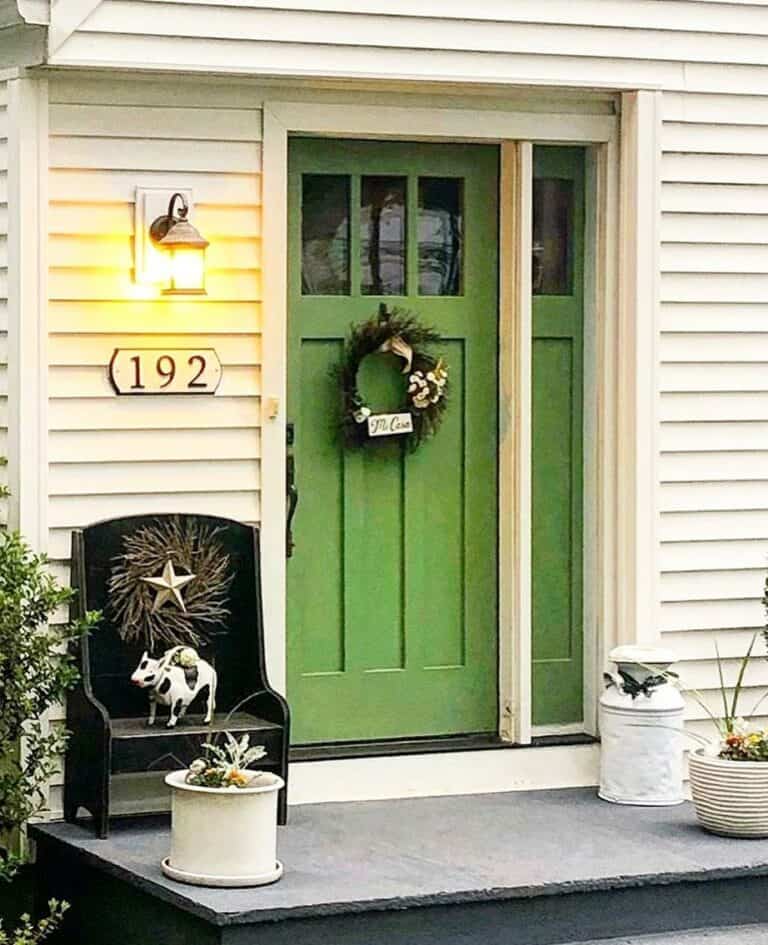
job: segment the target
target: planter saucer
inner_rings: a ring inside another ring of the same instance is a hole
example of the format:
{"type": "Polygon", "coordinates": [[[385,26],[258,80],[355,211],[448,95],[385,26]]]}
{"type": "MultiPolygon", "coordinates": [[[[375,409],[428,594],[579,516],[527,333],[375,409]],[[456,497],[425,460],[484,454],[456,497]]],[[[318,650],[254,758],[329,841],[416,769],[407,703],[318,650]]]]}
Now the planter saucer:
{"type": "Polygon", "coordinates": [[[170,878],[176,881],[188,884],[203,886],[232,888],[237,887],[251,887],[271,884],[280,879],[283,873],[283,866],[280,860],[276,862],[274,870],[264,874],[247,876],[227,876],[192,873],[173,867],[170,862],[170,858],[166,857],[162,861],[161,865],[163,873],[170,878]]]}

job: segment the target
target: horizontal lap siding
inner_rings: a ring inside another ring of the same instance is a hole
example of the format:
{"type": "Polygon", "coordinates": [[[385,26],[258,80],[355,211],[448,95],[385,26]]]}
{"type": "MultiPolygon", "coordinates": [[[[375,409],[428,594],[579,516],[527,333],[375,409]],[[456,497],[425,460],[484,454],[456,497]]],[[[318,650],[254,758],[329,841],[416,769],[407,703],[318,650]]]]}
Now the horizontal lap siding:
{"type": "MultiPolygon", "coordinates": [[[[664,640],[681,655],[685,683],[700,690],[709,711],[722,712],[717,686],[716,640],[722,656],[726,687],[734,686],[740,659],[766,620],[761,598],[768,560],[768,256],[768,98],[762,95],[669,94],[663,96],[663,116],[660,380],[660,576],[661,628],[664,640]]],[[[740,711],[750,713],[768,687],[764,644],[760,640],[755,650],[760,657],[749,670],[740,711]]],[[[699,732],[707,733],[706,709],[689,697],[688,713],[699,732]]],[[[768,716],[768,700],[758,714],[768,716]]]]}
{"type": "Polygon", "coordinates": [[[124,63],[155,68],[287,75],[300,74],[391,76],[468,81],[619,85],[652,85],[679,92],[768,94],[766,7],[756,4],[697,2],[686,0],[515,0],[478,0],[468,17],[466,5],[441,3],[435,0],[357,3],[339,0],[287,3],[233,0],[105,0],[52,57],[53,63],[124,63]]]}
{"type": "Polygon", "coordinates": [[[164,106],[147,99],[142,83],[123,83],[131,94],[118,106],[106,79],[95,83],[59,80],[50,82],[49,215],[49,377],[49,551],[57,575],[67,580],[71,529],[108,517],[143,512],[196,511],[256,522],[259,518],[261,382],[261,110],[238,106],[231,94],[222,93],[207,106],[164,106]],[[168,300],[137,290],[133,277],[134,203],[136,186],[192,189],[194,204],[193,221],[211,242],[207,258],[207,297],[168,300]],[[115,347],[215,347],[224,369],[217,395],[192,398],[180,396],[116,397],[107,378],[107,366],[115,347]]]}
{"type": "MultiPolygon", "coordinates": [[[[658,0],[478,0],[468,18],[465,6],[429,0],[177,0],[105,0],[57,54],[62,62],[110,62],[215,71],[407,77],[466,82],[662,87],[661,295],[659,350],[659,598],[662,636],[684,657],[683,670],[712,700],[717,679],[713,640],[734,660],[764,620],[760,599],[768,552],[768,203],[768,14],[765,2],[658,0]]],[[[82,314],[83,364],[72,364],[73,351],[63,349],[50,379],[57,396],[80,404],[100,396],[90,335],[99,301],[90,297],[82,314]]],[[[131,220],[124,189],[131,186],[131,171],[115,167],[106,188],[89,176],[97,204],[83,226],[95,242],[107,223],[114,227],[115,253],[126,253],[131,220]]],[[[79,132],[85,113],[68,111],[69,154],[111,153],[110,135],[92,124],[84,142],[79,132]]],[[[93,430],[54,431],[51,450],[61,452],[64,436],[78,436],[78,445],[103,457],[93,462],[116,462],[117,440],[97,445],[93,430]]],[[[59,169],[53,187],[81,186],[88,168],[59,169]]],[[[173,104],[186,93],[155,86],[156,106],[173,104]]],[[[748,680],[757,695],[768,682],[768,669],[759,663],[748,680]]],[[[247,363],[231,381],[234,399],[257,363],[247,363]]],[[[63,234],[52,249],[65,261],[71,250],[63,234]]],[[[241,151],[232,151],[230,184],[235,188],[241,151]]],[[[104,273],[90,280],[92,293],[116,275],[104,273]]],[[[67,211],[53,207],[51,216],[66,230],[67,211]]],[[[161,163],[174,155],[164,146],[156,152],[161,163]]],[[[69,94],[60,102],[85,107],[69,94]]],[[[693,719],[705,713],[691,703],[693,719]]],[[[116,91],[119,102],[132,92],[116,91]]],[[[60,285],[75,284],[63,274],[60,285]]]]}

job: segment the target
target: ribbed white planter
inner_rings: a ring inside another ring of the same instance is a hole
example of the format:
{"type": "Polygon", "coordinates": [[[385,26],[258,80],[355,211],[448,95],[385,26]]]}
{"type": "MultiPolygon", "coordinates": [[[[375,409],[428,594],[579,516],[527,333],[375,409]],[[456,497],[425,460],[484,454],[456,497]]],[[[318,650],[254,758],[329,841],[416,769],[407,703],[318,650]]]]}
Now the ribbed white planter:
{"type": "Polygon", "coordinates": [[[281,778],[270,773],[262,773],[245,788],[209,788],[190,785],[185,782],[187,770],[172,772],[164,780],[172,791],[172,815],[171,854],[162,863],[163,873],[180,882],[206,886],[234,887],[263,885],[277,881],[283,873],[282,865],[277,860],[277,794],[284,784],[281,778]]]}
{"type": "Polygon", "coordinates": [[[748,838],[768,838],[768,762],[747,762],[726,760],[705,755],[700,748],[689,755],[690,780],[693,800],[699,822],[707,831],[726,836],[748,838]]]}

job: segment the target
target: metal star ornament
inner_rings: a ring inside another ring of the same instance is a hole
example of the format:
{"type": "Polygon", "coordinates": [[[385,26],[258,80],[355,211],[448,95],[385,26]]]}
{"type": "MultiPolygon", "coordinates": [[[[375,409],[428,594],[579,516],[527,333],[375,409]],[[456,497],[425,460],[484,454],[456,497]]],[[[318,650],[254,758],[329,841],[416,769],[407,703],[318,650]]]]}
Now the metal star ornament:
{"type": "Polygon", "coordinates": [[[176,574],[172,561],[168,560],[161,575],[156,577],[145,577],[140,579],[158,589],[152,610],[157,613],[169,600],[173,602],[186,614],[186,607],[180,591],[183,587],[194,579],[196,575],[192,574],[176,574]]]}

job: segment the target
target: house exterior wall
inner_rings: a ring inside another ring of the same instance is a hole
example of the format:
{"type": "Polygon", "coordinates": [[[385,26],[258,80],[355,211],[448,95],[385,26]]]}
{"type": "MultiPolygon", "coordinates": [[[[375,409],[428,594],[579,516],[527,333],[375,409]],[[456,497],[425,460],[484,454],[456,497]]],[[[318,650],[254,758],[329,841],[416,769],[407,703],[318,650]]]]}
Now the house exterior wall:
{"type": "Polygon", "coordinates": [[[151,86],[135,93],[130,83],[83,82],[51,85],[49,173],[49,502],[50,554],[57,562],[68,559],[71,528],[102,518],[163,509],[221,514],[250,522],[259,520],[260,341],[260,111],[233,107],[227,94],[215,93],[196,107],[173,107],[151,86]],[[134,195],[137,186],[192,189],[195,221],[209,239],[207,294],[203,299],[158,300],[156,291],[136,286],[133,280],[134,195]],[[191,400],[187,397],[144,398],[116,397],[104,369],[115,348],[148,345],[159,347],[215,347],[225,368],[218,396],[191,400]]]}
{"type": "MultiPolygon", "coordinates": [[[[457,13],[464,5],[424,0],[322,0],[199,3],[158,0],[104,0],[51,55],[51,65],[137,67],[176,71],[345,77],[368,81],[422,80],[449,84],[454,99],[473,83],[506,85],[561,87],[662,88],[658,428],[658,572],[654,577],[659,639],[681,655],[683,680],[718,710],[713,642],[717,637],[732,682],[738,657],[764,621],[760,600],[768,547],[768,263],[764,249],[768,199],[768,15],[765,3],[659,0],[479,0],[470,21],[457,13]]],[[[168,508],[208,510],[252,521],[259,520],[260,325],[260,94],[254,86],[116,80],[55,77],[50,81],[49,328],[50,552],[64,569],[71,527],[109,515],[168,508]],[[211,239],[209,298],[205,301],[148,303],[137,296],[131,279],[134,187],[143,185],[193,188],[196,224],[211,239]],[[226,371],[219,396],[190,411],[187,402],[116,399],[103,371],[113,349],[150,335],[154,342],[216,346],[226,371]]],[[[747,708],[767,689],[768,674],[761,660],[748,675],[747,708]]],[[[688,713],[693,727],[704,729],[705,712],[691,700],[688,713]]]]}
{"type": "MultiPolygon", "coordinates": [[[[189,107],[178,106],[153,84],[63,80],[50,83],[50,105],[48,243],[49,277],[48,327],[49,335],[48,415],[49,491],[47,510],[50,555],[60,576],[67,580],[71,529],[105,518],[150,511],[189,511],[218,514],[249,522],[259,521],[260,387],[260,110],[235,107],[228,93],[196,89],[189,107]],[[134,198],[136,186],[192,189],[195,222],[211,241],[207,272],[207,296],[201,299],[159,300],[155,290],[138,288],[133,281],[134,198]],[[215,347],[224,368],[217,397],[117,397],[104,369],[116,347],[215,347]]],[[[58,791],[51,804],[57,809],[58,791]]]]}
{"type": "MultiPolygon", "coordinates": [[[[7,457],[8,397],[8,314],[9,274],[8,257],[9,253],[8,226],[8,205],[9,185],[8,164],[10,125],[8,110],[8,80],[0,80],[0,456],[7,457]]],[[[6,466],[0,470],[0,483],[7,484],[6,466]]]]}

